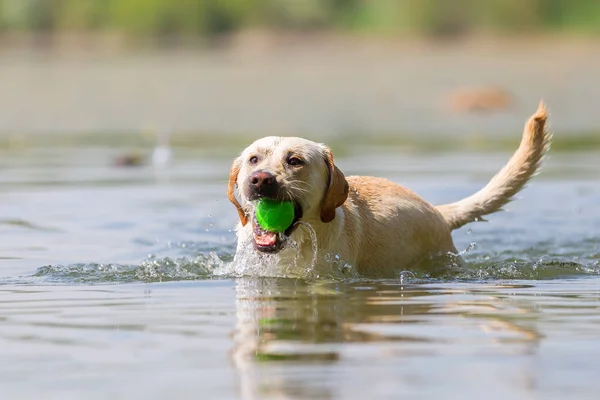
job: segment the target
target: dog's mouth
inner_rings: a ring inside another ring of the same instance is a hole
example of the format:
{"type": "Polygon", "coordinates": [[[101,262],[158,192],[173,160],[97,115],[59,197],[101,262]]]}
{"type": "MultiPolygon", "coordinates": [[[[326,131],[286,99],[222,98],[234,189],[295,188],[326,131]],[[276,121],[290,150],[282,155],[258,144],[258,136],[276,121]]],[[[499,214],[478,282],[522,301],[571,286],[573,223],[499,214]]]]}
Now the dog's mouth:
{"type": "Polygon", "coordinates": [[[291,235],[298,225],[297,222],[301,220],[302,216],[302,209],[298,203],[294,202],[294,219],[288,228],[284,231],[279,233],[266,230],[259,225],[255,212],[252,217],[252,223],[253,241],[255,249],[261,252],[268,253],[275,253],[282,249],[285,243],[287,238],[291,235]]]}

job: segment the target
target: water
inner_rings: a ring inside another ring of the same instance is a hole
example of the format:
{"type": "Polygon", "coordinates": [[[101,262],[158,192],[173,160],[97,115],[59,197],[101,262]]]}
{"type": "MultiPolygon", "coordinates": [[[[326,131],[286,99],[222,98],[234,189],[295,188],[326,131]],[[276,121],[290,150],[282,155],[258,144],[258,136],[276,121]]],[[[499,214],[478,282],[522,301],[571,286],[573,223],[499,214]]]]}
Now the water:
{"type": "MultiPolygon", "coordinates": [[[[174,149],[172,166],[159,174],[151,167],[113,167],[112,160],[124,150],[101,147],[49,147],[16,147],[0,153],[0,392],[8,399],[201,398],[304,398],[327,399],[459,397],[465,399],[532,399],[597,399],[600,364],[600,209],[600,166],[597,152],[553,153],[544,170],[507,210],[453,233],[468,267],[432,278],[405,270],[397,280],[366,280],[354,275],[305,280],[243,276],[228,268],[234,256],[236,211],[225,197],[230,160],[240,149],[191,147],[174,149]]],[[[336,159],[345,174],[376,174],[403,183],[436,204],[456,200],[479,189],[508,157],[508,153],[419,152],[376,144],[348,149],[336,159]]]]}

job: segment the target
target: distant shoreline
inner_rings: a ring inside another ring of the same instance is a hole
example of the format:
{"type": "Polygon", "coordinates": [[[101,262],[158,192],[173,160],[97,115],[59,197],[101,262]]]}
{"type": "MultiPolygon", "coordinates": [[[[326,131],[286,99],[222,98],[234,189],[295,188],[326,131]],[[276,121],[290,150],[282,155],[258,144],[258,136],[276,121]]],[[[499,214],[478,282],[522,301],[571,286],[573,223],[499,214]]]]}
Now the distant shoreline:
{"type": "Polygon", "coordinates": [[[166,129],[176,132],[209,132],[215,135],[249,135],[282,134],[329,138],[356,135],[390,135],[399,134],[443,136],[519,135],[524,122],[542,98],[548,103],[553,130],[560,132],[594,132],[600,130],[600,79],[600,39],[578,36],[481,37],[462,40],[431,40],[334,34],[286,35],[273,36],[270,32],[253,31],[232,37],[220,46],[132,47],[90,46],[85,38],[57,41],[51,48],[32,44],[26,37],[3,39],[0,54],[0,136],[60,134],[138,132],[166,129]],[[489,112],[456,112],[448,107],[448,97],[461,89],[499,87],[511,97],[507,108],[489,112]]]}
{"type": "Polygon", "coordinates": [[[550,32],[514,33],[478,33],[455,36],[441,37],[411,34],[400,35],[371,32],[344,32],[332,30],[316,30],[308,31],[248,29],[210,38],[195,36],[138,37],[115,32],[88,32],[84,31],[58,32],[52,34],[19,32],[5,32],[0,35],[0,54],[15,52],[82,54],[111,55],[139,54],[169,51],[176,52],[202,52],[273,51],[288,46],[311,47],[327,47],[334,46],[364,48],[401,48],[412,49],[445,46],[460,48],[491,46],[502,48],[518,48],[555,45],[570,47],[590,46],[600,48],[600,35],[580,32],[555,33],[550,32]]]}

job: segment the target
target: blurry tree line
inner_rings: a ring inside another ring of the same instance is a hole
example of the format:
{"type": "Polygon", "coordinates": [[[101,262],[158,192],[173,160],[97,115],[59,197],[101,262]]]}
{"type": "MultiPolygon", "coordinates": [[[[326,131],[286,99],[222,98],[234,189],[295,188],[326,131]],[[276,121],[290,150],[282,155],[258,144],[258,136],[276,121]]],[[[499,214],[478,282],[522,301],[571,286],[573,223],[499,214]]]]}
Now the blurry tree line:
{"type": "Polygon", "coordinates": [[[260,27],[284,29],[329,29],[397,34],[451,35],[488,30],[504,32],[571,31],[600,33],[600,0],[0,0],[0,33],[13,32],[33,32],[50,33],[67,31],[92,32],[114,31],[133,36],[213,36],[249,27],[260,27]]]}

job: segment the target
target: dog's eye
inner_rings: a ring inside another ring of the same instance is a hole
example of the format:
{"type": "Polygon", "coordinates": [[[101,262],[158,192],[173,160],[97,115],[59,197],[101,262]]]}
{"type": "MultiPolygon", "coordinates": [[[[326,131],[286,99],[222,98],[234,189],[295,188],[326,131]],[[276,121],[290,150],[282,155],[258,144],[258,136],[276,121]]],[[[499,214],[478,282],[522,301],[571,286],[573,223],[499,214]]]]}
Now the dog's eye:
{"type": "Polygon", "coordinates": [[[287,161],[287,163],[291,166],[300,166],[304,164],[304,162],[300,159],[296,157],[290,157],[287,161]]]}
{"type": "Polygon", "coordinates": [[[249,163],[253,165],[258,163],[258,157],[257,156],[253,156],[249,159],[249,163]]]}

